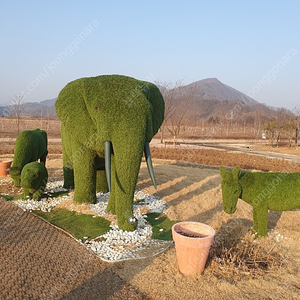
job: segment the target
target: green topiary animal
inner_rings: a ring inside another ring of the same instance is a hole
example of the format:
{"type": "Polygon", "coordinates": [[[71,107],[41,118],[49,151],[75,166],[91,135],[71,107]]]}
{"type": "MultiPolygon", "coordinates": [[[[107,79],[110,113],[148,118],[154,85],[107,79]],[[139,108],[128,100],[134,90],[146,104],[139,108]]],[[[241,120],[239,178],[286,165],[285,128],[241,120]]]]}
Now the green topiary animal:
{"type": "Polygon", "coordinates": [[[223,205],[224,212],[231,214],[235,212],[238,198],[242,199],[253,207],[253,228],[257,233],[258,236],[267,236],[268,214],[268,210],[277,211],[286,211],[300,208],[300,172],[290,173],[268,172],[241,172],[240,167],[236,166],[232,171],[227,171],[224,167],[220,166],[220,172],[222,179],[221,185],[222,189],[223,205]]]}
{"type": "Polygon", "coordinates": [[[126,230],[135,230],[137,222],[133,215],[133,199],[142,157],[144,150],[152,179],[155,184],[149,147],[149,143],[158,130],[164,119],[164,100],[158,88],[152,83],[137,80],[133,78],[119,75],[105,75],[96,77],[79,79],[67,84],[60,93],[56,102],[56,113],[62,123],[61,128],[63,155],[64,187],[69,188],[75,187],[74,201],[80,203],[96,203],[96,171],[103,172],[104,164],[110,195],[107,210],[116,214],[119,228],[126,230]]]}
{"type": "Polygon", "coordinates": [[[12,166],[9,170],[10,175],[14,181],[14,186],[21,186],[21,172],[23,167],[28,163],[40,160],[41,163],[45,165],[46,157],[48,153],[47,148],[47,134],[44,130],[36,129],[34,130],[28,130],[21,132],[18,136],[16,140],[14,154],[14,158],[12,166]]]}
{"type": "Polygon", "coordinates": [[[47,183],[48,177],[48,173],[46,168],[44,165],[37,162],[33,162],[26,164],[23,168],[21,174],[21,185],[23,189],[23,199],[32,198],[36,201],[42,200],[41,199],[41,197],[45,189],[47,183]]]}

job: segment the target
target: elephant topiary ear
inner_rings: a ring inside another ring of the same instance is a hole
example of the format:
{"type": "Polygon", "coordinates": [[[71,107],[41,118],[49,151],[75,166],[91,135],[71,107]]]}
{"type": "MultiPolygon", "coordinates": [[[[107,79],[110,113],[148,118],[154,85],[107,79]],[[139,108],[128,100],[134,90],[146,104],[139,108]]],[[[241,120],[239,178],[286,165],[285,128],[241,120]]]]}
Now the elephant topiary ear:
{"type": "Polygon", "coordinates": [[[222,178],[224,178],[227,172],[225,168],[222,166],[220,166],[219,169],[220,174],[222,178]]]}
{"type": "Polygon", "coordinates": [[[152,123],[152,127],[153,133],[152,131],[151,136],[154,136],[158,131],[164,119],[165,109],[165,103],[161,93],[157,86],[149,82],[140,81],[141,87],[142,87],[142,91],[150,103],[152,108],[152,112],[156,112],[151,115],[152,123]]]}
{"type": "Polygon", "coordinates": [[[240,177],[241,170],[239,166],[238,166],[234,167],[234,168],[232,172],[232,175],[234,180],[237,181],[239,180],[239,175],[240,177]]]}

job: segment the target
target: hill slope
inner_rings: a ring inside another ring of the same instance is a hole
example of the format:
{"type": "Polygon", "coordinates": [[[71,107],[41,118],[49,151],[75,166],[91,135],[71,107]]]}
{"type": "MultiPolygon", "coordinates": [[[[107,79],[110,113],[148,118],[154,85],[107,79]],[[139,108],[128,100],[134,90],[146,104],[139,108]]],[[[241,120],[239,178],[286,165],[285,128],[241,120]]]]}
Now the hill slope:
{"type": "Polygon", "coordinates": [[[174,89],[166,90],[165,88],[160,89],[166,101],[166,110],[173,110],[174,113],[170,119],[170,123],[176,124],[181,118],[184,113],[185,115],[182,124],[191,125],[195,125],[200,120],[218,122],[218,120],[228,121],[253,123],[257,119],[266,122],[276,119],[280,109],[270,107],[255,100],[241,92],[229,86],[224,84],[215,78],[207,78],[184,86],[180,86],[174,89]],[[174,103],[176,103],[176,109],[174,109],[174,103]]]}
{"type": "Polygon", "coordinates": [[[199,99],[208,100],[214,99],[215,100],[237,100],[242,101],[250,105],[259,103],[258,102],[245,94],[229,86],[224,84],[215,78],[209,78],[200,80],[185,86],[182,90],[187,90],[192,88],[197,95],[199,99]]]}

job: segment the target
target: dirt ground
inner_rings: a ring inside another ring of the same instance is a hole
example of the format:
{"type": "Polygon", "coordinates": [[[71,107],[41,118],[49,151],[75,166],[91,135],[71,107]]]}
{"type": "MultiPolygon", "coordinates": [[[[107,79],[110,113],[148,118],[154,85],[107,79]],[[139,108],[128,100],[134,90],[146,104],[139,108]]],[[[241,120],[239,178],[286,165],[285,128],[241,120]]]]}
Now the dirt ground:
{"type": "MultiPolygon", "coordinates": [[[[300,211],[276,212],[269,212],[269,236],[257,239],[251,235],[252,219],[252,207],[239,199],[236,213],[229,215],[222,211],[221,180],[218,169],[220,165],[231,167],[238,165],[245,169],[254,170],[295,172],[300,170],[300,164],[281,159],[273,159],[222,150],[196,150],[157,148],[151,148],[152,152],[157,188],[152,187],[145,163],[142,162],[137,188],[147,190],[150,195],[154,194],[169,203],[168,216],[173,220],[185,221],[186,220],[202,222],[212,226],[216,231],[215,242],[211,251],[211,255],[204,273],[189,277],[181,275],[178,270],[174,245],[158,256],[139,260],[133,260],[111,264],[110,268],[123,279],[151,299],[288,299],[299,299],[300,291],[300,211]]],[[[51,180],[62,180],[62,158],[59,144],[49,145],[49,153],[47,165],[51,180]]],[[[0,161],[12,158],[11,146],[1,144],[0,161]]],[[[9,183],[5,185],[0,181],[1,192],[18,193],[9,183]]]]}

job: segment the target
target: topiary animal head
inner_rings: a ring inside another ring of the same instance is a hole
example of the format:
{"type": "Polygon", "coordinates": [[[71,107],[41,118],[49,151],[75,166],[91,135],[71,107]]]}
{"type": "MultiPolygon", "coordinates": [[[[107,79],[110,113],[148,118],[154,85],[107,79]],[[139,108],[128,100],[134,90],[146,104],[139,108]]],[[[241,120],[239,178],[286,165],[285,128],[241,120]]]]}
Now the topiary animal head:
{"type": "Polygon", "coordinates": [[[48,176],[46,168],[41,164],[37,162],[32,162],[24,166],[21,173],[21,184],[22,188],[24,188],[36,190],[40,188],[45,186],[47,182],[48,176]]]}
{"type": "Polygon", "coordinates": [[[242,190],[241,186],[239,183],[239,177],[241,172],[240,167],[236,167],[231,171],[226,171],[226,169],[225,168],[221,166],[219,170],[220,170],[220,174],[222,178],[221,186],[222,190],[223,205],[223,209],[226,213],[231,214],[235,212],[238,199],[240,197],[242,190]]]}

